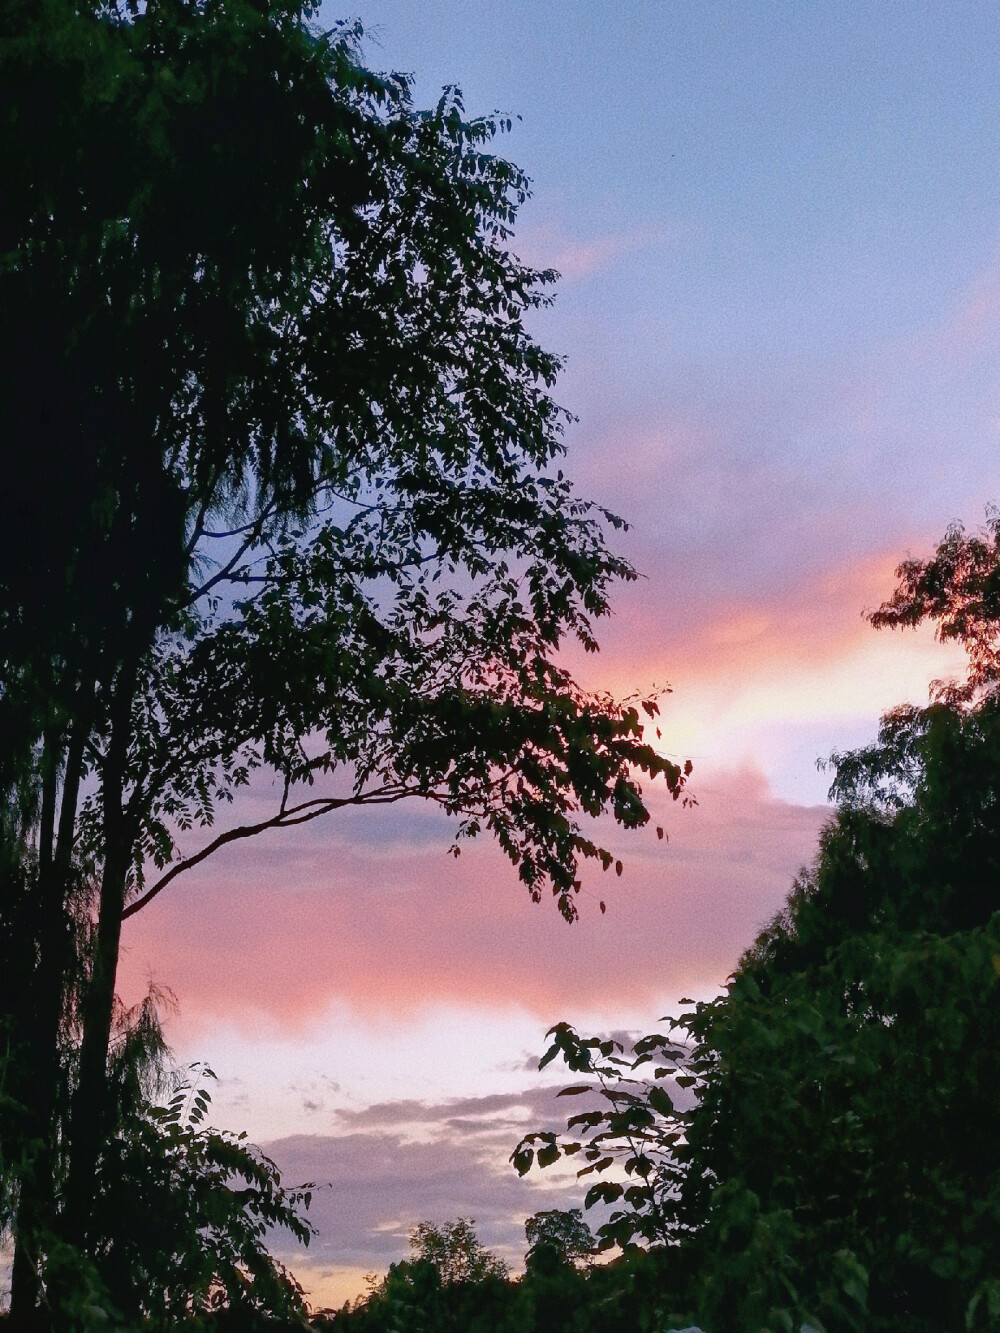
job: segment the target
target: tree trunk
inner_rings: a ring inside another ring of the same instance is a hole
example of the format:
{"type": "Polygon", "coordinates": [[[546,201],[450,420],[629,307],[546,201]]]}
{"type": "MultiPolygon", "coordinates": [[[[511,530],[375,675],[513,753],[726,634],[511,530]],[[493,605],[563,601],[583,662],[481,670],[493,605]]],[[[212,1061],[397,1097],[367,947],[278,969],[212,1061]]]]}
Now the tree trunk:
{"type": "Polygon", "coordinates": [[[54,831],[59,744],[52,729],[46,735],[43,753],[43,784],[37,883],[27,902],[29,918],[21,947],[37,949],[37,960],[22,1007],[18,1059],[24,1063],[19,1095],[29,1114],[30,1136],[39,1145],[20,1186],[15,1232],[15,1250],[11,1281],[10,1328],[35,1329],[39,1321],[40,1263],[46,1236],[52,1236],[56,1225],[54,1188],[56,1099],[60,1075],[60,1028],[71,966],[73,938],[68,906],[76,821],[85,742],[90,729],[92,691],[81,691],[64,767],[58,831],[54,831]]]}
{"type": "Polygon", "coordinates": [[[113,1017],[114,993],[126,888],[126,878],[132,851],[123,836],[107,852],[102,880],[98,928],[83,1013],[83,1038],[80,1051],[79,1078],[73,1101],[70,1142],[70,1170],[67,1191],[67,1233],[70,1240],[82,1246],[87,1240],[96,1169],[103,1141],[109,1131],[108,1060],[113,1017]]]}
{"type": "Polygon", "coordinates": [[[73,1100],[70,1127],[70,1158],[66,1200],[66,1235],[73,1244],[85,1245],[89,1229],[96,1171],[102,1144],[111,1127],[108,1088],[108,1060],[114,1008],[115,984],[128,873],[133,853],[133,822],[126,812],[124,798],[125,764],[131,732],[131,715],[137,668],[134,661],[122,666],[112,708],[111,734],[102,769],[102,802],[104,855],[97,928],[82,1010],[83,1035],[80,1050],[78,1083],[73,1100]]]}

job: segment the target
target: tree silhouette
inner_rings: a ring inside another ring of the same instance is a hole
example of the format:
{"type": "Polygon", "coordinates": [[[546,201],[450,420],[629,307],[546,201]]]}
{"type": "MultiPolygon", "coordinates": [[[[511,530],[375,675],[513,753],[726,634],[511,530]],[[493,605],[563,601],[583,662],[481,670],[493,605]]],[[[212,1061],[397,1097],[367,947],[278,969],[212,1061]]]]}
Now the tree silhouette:
{"type": "Polygon", "coordinates": [[[525,1232],[529,1247],[526,1256],[526,1264],[529,1270],[548,1264],[564,1265],[577,1263],[593,1254],[596,1244],[595,1239],[583,1217],[580,1209],[574,1208],[567,1210],[553,1209],[534,1214],[525,1221],[525,1232]]]}
{"type": "Polygon", "coordinates": [[[503,118],[468,121],[454,89],[429,111],[414,110],[406,77],[374,74],[359,62],[356,27],[317,31],[309,7],[286,0],[151,0],[145,7],[8,0],[0,7],[0,108],[3,114],[0,225],[0,417],[10,502],[0,538],[0,735],[4,895],[27,975],[5,1002],[34,1143],[52,1141],[74,877],[98,885],[91,972],[81,1003],[81,1042],[65,1195],[57,1199],[43,1147],[20,1185],[13,1313],[29,1320],[39,1297],[30,1233],[60,1227],[68,1244],[91,1244],[94,1173],[112,1125],[106,1074],[121,923],[174,879],[235,839],[300,824],[341,808],[424,797],[456,818],[458,837],[490,831],[535,899],[549,888],[572,919],[579,858],[613,859],[582,832],[578,818],[608,810],[628,828],[647,821],[637,774],[664,778],[676,797],[686,774],[643,742],[639,704],[584,694],[555,657],[567,635],[591,649],[612,581],[634,575],[605,545],[604,525],[621,521],[577,498],[557,465],[566,416],[549,396],[559,360],[539,349],[524,327],[555,275],[525,268],[509,250],[510,230],[528,181],[489,149],[503,118]],[[284,794],[269,817],[198,838],[259,768],[277,773],[284,794]]]}
{"type": "Polygon", "coordinates": [[[941,641],[958,641],[968,654],[969,668],[964,688],[964,697],[995,691],[1000,681],[1000,657],[996,648],[1000,629],[1000,510],[989,508],[984,530],[969,536],[961,524],[952,524],[930,559],[909,558],[897,568],[898,586],[890,599],[868,616],[875,628],[911,629],[928,620],[934,623],[937,636],[941,641]]]}
{"type": "Polygon", "coordinates": [[[419,1222],[410,1233],[409,1240],[416,1259],[429,1263],[437,1270],[443,1285],[484,1281],[487,1277],[506,1277],[508,1266],[482,1244],[474,1230],[474,1218],[459,1218],[439,1224],[428,1221],[419,1222]]]}
{"type": "Polygon", "coordinates": [[[836,812],[823,832],[814,865],[800,874],[782,911],[746,952],[720,998],[697,1005],[625,1051],[611,1040],[582,1037],[558,1024],[546,1060],[559,1056],[586,1081],[563,1090],[584,1100],[564,1137],[548,1131],[527,1135],[512,1157],[519,1172],[570,1157],[600,1177],[586,1199],[614,1207],[598,1234],[602,1247],[667,1246],[687,1274],[681,1303],[708,1330],[819,1327],[836,1332],[994,1328],[1000,1311],[1000,1027],[1000,692],[996,670],[999,520],[993,514],[987,534],[970,538],[953,527],[930,561],[907,561],[895,596],[871,617],[876,625],[907,626],[928,618],[970,650],[967,681],[937,686],[927,707],[901,706],[884,715],[874,744],[833,757],[836,812]]]}

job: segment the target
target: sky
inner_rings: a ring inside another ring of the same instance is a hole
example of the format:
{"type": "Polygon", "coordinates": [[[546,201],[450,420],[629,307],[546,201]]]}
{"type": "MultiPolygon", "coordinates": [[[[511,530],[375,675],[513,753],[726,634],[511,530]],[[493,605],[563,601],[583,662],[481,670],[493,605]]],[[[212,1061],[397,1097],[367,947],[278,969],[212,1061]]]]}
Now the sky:
{"type": "Polygon", "coordinates": [[[962,668],[930,635],[875,634],[862,616],[892,592],[894,569],[907,554],[927,554],[953,520],[975,528],[1000,492],[995,469],[1000,428],[1000,55],[994,4],[767,3],[597,0],[371,0],[352,11],[324,6],[320,19],[361,18],[369,64],[413,72],[417,103],[433,103],[443,84],[460,84],[470,115],[500,110],[520,117],[498,146],[534,179],[513,246],[527,261],[562,271],[555,307],[535,319],[537,339],[567,358],[557,397],[576,414],[565,467],[582,492],[630,520],[614,543],[645,575],[617,592],[598,656],[572,658],[583,684],[619,693],[664,686],[663,748],[692,762],[696,807],[685,809],[650,789],[654,820],[669,836],[603,830],[623,859],[623,876],[585,875],[579,923],[567,927],[549,902],[533,907],[504,858],[483,842],[450,859],[451,828],[431,810],[358,811],[220,854],[126,924],[120,989],[132,999],[153,979],[178,997],[167,1027],[179,1062],[204,1060],[216,1070],[215,1120],[264,1142],[290,1182],[318,1180],[311,1250],[287,1256],[316,1302],[339,1302],[404,1254],[415,1222],[474,1215],[482,1238],[516,1265],[527,1214],[582,1201],[576,1181],[544,1174],[519,1181],[505,1160],[525,1130],[559,1123],[558,1070],[536,1071],[548,1026],[565,1019],[586,1031],[647,1032],[682,999],[712,996],[814,853],[829,782],[816,760],[873,738],[880,711],[905,699],[923,701],[930,681],[962,668]]]}

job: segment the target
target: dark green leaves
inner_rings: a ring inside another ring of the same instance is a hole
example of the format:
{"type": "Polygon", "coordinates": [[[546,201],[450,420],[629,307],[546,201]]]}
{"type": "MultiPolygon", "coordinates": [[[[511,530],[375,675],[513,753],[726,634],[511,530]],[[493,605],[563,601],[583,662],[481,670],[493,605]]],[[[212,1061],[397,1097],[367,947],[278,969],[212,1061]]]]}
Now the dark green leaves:
{"type": "MultiPolygon", "coordinates": [[[[114,1139],[116,1108],[106,1083],[120,922],[229,842],[300,824],[345,807],[425,798],[456,819],[456,839],[491,834],[535,900],[551,892],[564,918],[574,920],[581,862],[623,865],[589,837],[587,821],[608,813],[630,830],[649,821],[642,782],[662,779],[679,799],[688,773],[644,741],[659,705],[581,691],[560,663],[568,639],[591,652],[615,582],[636,574],[605,542],[622,520],[579,497],[557,466],[569,417],[550,395],[560,364],[527,331],[555,276],[520,264],[507,243],[529,183],[521,170],[489,150],[507,118],[469,119],[454,87],[426,112],[412,106],[410,78],[365,69],[357,24],[315,31],[310,8],[287,0],[128,4],[46,0],[0,7],[0,417],[7,503],[0,531],[0,810],[44,873],[21,940],[23,957],[43,960],[16,994],[26,1022],[40,1139],[70,1143],[68,1237],[89,1235],[101,1144],[114,1139]],[[77,904],[74,857],[99,903],[98,956],[80,1007],[59,933],[77,904]],[[81,1044],[72,1123],[57,1129],[50,1093],[64,1072],[63,1018],[81,1044]],[[261,770],[273,780],[274,807],[244,824],[226,810],[261,770]]],[[[277,1179],[226,1140],[201,1134],[208,1102],[198,1096],[137,1128],[126,1175],[145,1152],[205,1206],[197,1226],[225,1251],[226,1276],[205,1279],[227,1299],[240,1272],[273,1279],[253,1241],[284,1207],[277,1179]],[[224,1182],[242,1170],[251,1184],[242,1204],[224,1182]]],[[[40,1183],[47,1214],[58,1182],[40,1183]]],[[[48,1245],[28,1239],[32,1267],[48,1245]]]]}
{"type": "Polygon", "coordinates": [[[585,1197],[585,1207],[589,1208],[598,1202],[609,1204],[613,1203],[621,1197],[624,1191],[621,1185],[611,1182],[604,1181],[591,1186],[585,1197]]]}
{"type": "MultiPolygon", "coordinates": [[[[207,825],[259,766],[273,769],[294,790],[344,769],[362,800],[419,794],[458,818],[458,837],[493,834],[535,899],[551,890],[564,917],[573,920],[581,859],[623,867],[581,831],[580,819],[609,811],[629,829],[647,822],[640,777],[663,778],[678,797],[686,774],[643,742],[638,705],[582,693],[554,660],[567,635],[591,649],[614,582],[635,572],[605,545],[605,526],[621,520],[579,498],[554,461],[567,418],[549,394],[559,364],[525,333],[524,316],[545,301],[550,275],[521,266],[505,243],[528,184],[519,169],[486,151],[499,120],[467,120],[454,88],[429,112],[413,110],[407,79],[364,70],[351,26],[319,39],[291,8],[231,1],[206,8],[153,5],[125,24],[100,13],[65,16],[80,42],[99,37],[108,65],[99,107],[77,106],[75,120],[111,117],[134,132],[79,149],[77,188],[98,232],[56,209],[53,237],[26,203],[0,299],[23,313],[5,409],[21,412],[31,364],[62,365],[68,348],[89,348],[87,368],[44,394],[67,414],[50,423],[28,413],[8,422],[25,469],[12,488],[33,501],[51,476],[67,489],[45,495],[46,520],[68,544],[47,572],[10,559],[2,575],[16,623],[40,613],[71,692],[85,642],[98,686],[90,747],[97,757],[109,746],[111,701],[124,657],[139,665],[127,762],[134,890],[143,889],[151,868],[174,875],[185,860],[177,836],[207,825]],[[47,356],[27,333],[49,244],[75,274],[74,301],[46,309],[47,356]]],[[[94,802],[87,845],[99,847],[104,819],[94,802]]],[[[7,526],[12,551],[28,537],[7,526]]]]}
{"type": "MultiPolygon", "coordinates": [[[[993,1274],[1000,1257],[1000,1163],[997,1110],[1000,1081],[1000,899],[997,888],[1000,863],[1000,704],[995,691],[938,699],[928,709],[900,708],[885,717],[877,744],[836,760],[841,805],[822,836],[816,864],[797,879],[784,909],[747,952],[717,1000],[692,1005],[681,1022],[636,1041],[629,1057],[611,1040],[581,1037],[563,1023],[550,1030],[546,1063],[558,1055],[593,1082],[565,1089],[587,1106],[566,1124],[573,1142],[548,1134],[544,1161],[583,1157],[579,1176],[602,1176],[588,1191],[585,1202],[613,1209],[598,1230],[600,1248],[663,1245],[685,1257],[699,1323],[705,1328],[883,1330],[989,1327],[996,1296],[993,1274]]],[[[530,1134],[515,1151],[520,1171],[531,1165],[530,1134]]]]}

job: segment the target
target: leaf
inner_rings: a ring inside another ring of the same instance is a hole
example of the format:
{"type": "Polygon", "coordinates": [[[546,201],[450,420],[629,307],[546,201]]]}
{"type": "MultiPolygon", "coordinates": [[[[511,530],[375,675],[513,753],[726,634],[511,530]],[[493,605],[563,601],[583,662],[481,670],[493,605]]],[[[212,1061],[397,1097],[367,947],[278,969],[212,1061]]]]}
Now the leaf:
{"type": "Polygon", "coordinates": [[[674,1106],[666,1090],[660,1084],[654,1084],[649,1088],[648,1101],[650,1106],[664,1116],[672,1116],[674,1112],[674,1106]]]}
{"type": "Polygon", "coordinates": [[[590,1128],[604,1121],[606,1117],[604,1112],[600,1111],[592,1111],[588,1112],[580,1113],[569,1118],[567,1122],[567,1128],[570,1129],[580,1126],[590,1128]]]}
{"type": "MultiPolygon", "coordinates": [[[[576,1176],[580,1177],[594,1172],[601,1173],[613,1164],[614,1158],[609,1155],[604,1156],[599,1156],[586,1167],[579,1169],[576,1176]]],[[[591,1155],[589,1152],[584,1155],[589,1157],[591,1155]]]]}
{"type": "Polygon", "coordinates": [[[590,1187],[586,1194],[584,1205],[588,1209],[598,1202],[609,1204],[619,1199],[623,1193],[623,1186],[615,1182],[607,1181],[601,1181],[590,1187]]]}
{"type": "Polygon", "coordinates": [[[524,1176],[531,1167],[534,1160],[534,1150],[529,1147],[516,1150],[510,1159],[516,1170],[519,1176],[524,1176]]]}

